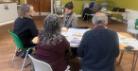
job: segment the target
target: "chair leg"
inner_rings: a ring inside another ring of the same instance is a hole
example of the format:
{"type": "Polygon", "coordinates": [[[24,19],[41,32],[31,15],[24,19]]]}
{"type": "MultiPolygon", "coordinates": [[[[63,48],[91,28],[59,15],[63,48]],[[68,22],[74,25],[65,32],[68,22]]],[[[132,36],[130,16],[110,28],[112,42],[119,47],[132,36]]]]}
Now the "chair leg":
{"type": "Polygon", "coordinates": [[[23,63],[21,67],[21,70],[19,71],[23,71],[23,68],[24,70],[26,59],[27,61],[28,54],[31,48],[30,47],[27,51],[27,52],[23,61],[23,63]]]}
{"type": "Polygon", "coordinates": [[[138,59],[138,53],[136,52],[134,52],[133,60],[132,65],[131,71],[135,71],[136,64],[138,59]]]}
{"type": "Polygon", "coordinates": [[[85,16],[87,15],[84,14],[83,20],[85,20],[85,16]]]}
{"type": "Polygon", "coordinates": [[[33,63],[31,63],[31,71],[35,71],[33,63]]]}
{"type": "Polygon", "coordinates": [[[21,70],[19,71],[23,71],[25,65],[26,59],[27,61],[28,53],[29,53],[27,49],[27,52],[23,61],[23,63],[21,67],[21,70]]]}
{"type": "Polygon", "coordinates": [[[16,54],[17,48],[16,48],[14,53],[12,57],[12,62],[14,65],[14,61],[16,54]]]}
{"type": "Polygon", "coordinates": [[[121,51],[120,58],[119,57],[119,62],[116,64],[120,65],[124,54],[124,51],[121,51]]]}

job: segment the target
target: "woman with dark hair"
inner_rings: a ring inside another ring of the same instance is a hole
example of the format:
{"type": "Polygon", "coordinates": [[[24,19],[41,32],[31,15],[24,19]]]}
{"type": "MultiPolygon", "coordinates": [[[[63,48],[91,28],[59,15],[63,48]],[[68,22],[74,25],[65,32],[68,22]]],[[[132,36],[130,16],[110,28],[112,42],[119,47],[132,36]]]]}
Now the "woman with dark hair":
{"type": "Polygon", "coordinates": [[[64,71],[67,67],[67,62],[65,57],[65,53],[66,51],[69,47],[69,43],[65,38],[65,37],[61,35],[60,30],[61,27],[60,24],[59,18],[55,15],[51,15],[47,16],[44,22],[44,30],[40,33],[39,38],[39,40],[36,51],[36,58],[37,58],[46,62],[50,64],[53,70],[54,71],[64,71]]]}

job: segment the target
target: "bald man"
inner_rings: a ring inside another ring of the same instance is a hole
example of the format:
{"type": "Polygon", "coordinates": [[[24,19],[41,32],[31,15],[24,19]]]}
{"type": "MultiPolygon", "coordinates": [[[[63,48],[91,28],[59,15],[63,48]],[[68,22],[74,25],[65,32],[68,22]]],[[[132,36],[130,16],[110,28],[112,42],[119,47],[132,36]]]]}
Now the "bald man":
{"type": "Polygon", "coordinates": [[[117,33],[109,29],[108,29],[106,25],[108,24],[108,17],[103,13],[98,12],[98,13],[95,14],[92,20],[94,27],[93,29],[87,32],[83,35],[83,38],[80,45],[78,49],[78,54],[81,58],[81,67],[83,71],[115,71],[115,64],[116,58],[119,54],[119,41],[117,33]]]}

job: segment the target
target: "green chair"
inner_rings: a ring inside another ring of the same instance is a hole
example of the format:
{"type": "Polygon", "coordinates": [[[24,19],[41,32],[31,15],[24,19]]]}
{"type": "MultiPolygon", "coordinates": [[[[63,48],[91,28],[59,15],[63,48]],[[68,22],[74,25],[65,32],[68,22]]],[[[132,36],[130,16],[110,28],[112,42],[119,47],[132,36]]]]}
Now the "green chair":
{"type": "Polygon", "coordinates": [[[29,52],[31,48],[28,49],[23,47],[23,44],[20,38],[13,32],[9,31],[9,33],[13,40],[16,46],[15,52],[12,59],[12,63],[14,63],[15,55],[16,57],[16,52],[20,51],[21,50],[26,51],[26,53],[25,57],[23,61],[23,63],[21,67],[21,70],[19,71],[23,71],[24,65],[25,67],[25,62],[27,58],[29,52]]]}
{"type": "Polygon", "coordinates": [[[136,19],[135,24],[135,29],[138,30],[138,19],[136,19]]]}

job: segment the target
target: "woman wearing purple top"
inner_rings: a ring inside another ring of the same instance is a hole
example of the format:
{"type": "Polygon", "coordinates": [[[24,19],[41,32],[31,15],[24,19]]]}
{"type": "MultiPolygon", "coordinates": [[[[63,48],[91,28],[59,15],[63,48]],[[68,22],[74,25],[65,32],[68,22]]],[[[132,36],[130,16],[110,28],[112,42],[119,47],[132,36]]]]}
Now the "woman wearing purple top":
{"type": "Polygon", "coordinates": [[[45,19],[44,24],[44,30],[40,33],[39,38],[39,43],[36,48],[37,48],[36,51],[36,58],[37,58],[46,62],[50,64],[53,70],[54,71],[65,71],[65,68],[66,70],[68,64],[67,63],[65,56],[65,54],[66,50],[70,47],[69,44],[69,43],[65,38],[65,37],[61,35],[60,30],[60,23],[58,17],[55,15],[50,15],[45,19]]]}

